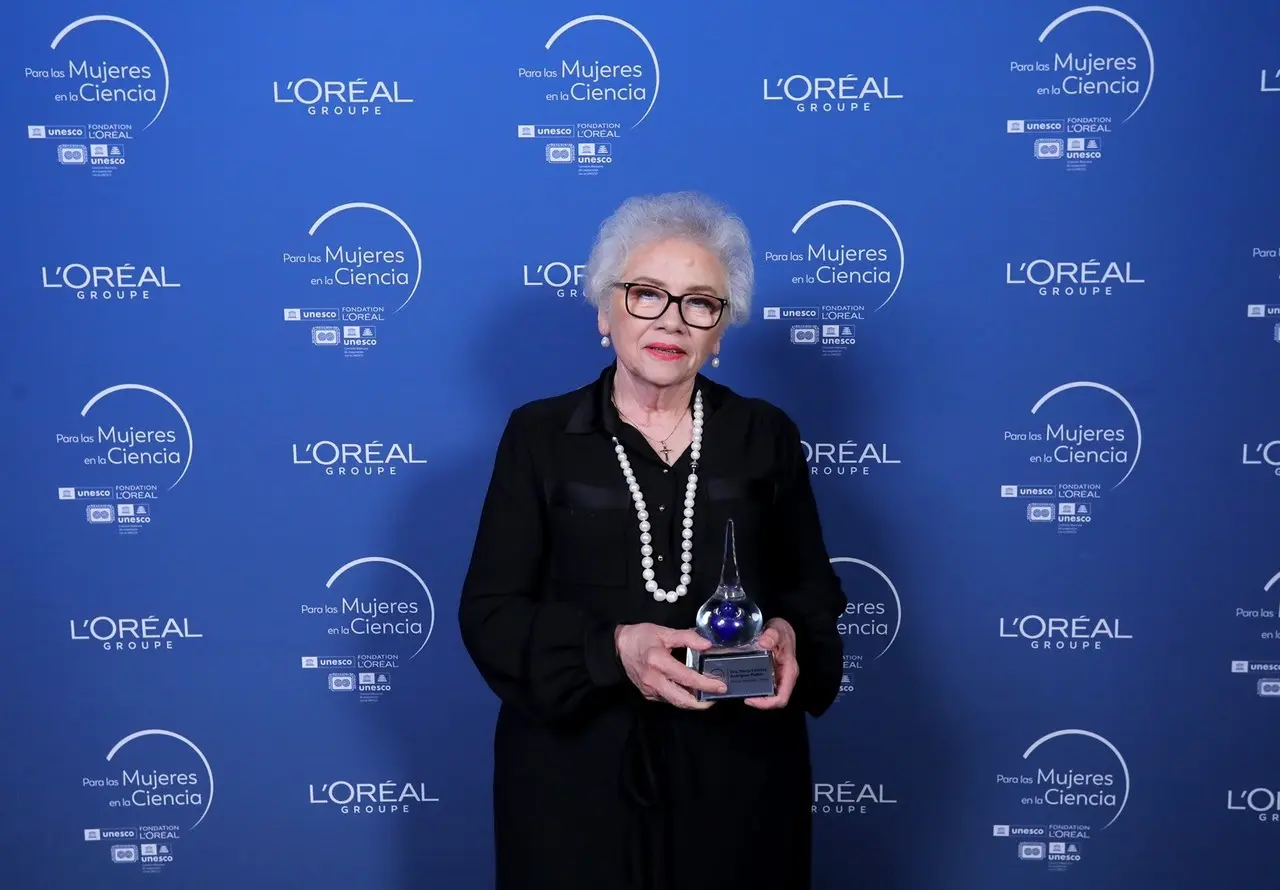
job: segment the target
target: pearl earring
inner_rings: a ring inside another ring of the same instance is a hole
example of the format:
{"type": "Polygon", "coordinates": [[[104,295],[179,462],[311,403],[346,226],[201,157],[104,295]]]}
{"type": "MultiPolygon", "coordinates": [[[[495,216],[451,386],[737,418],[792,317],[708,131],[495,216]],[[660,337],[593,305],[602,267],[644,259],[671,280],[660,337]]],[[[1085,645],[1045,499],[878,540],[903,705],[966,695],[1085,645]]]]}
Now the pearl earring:
{"type": "Polygon", "coordinates": [[[714,368],[718,368],[720,365],[720,359],[718,355],[713,355],[711,362],[711,366],[714,368]]]}
{"type": "Polygon", "coordinates": [[[600,341],[600,345],[607,348],[611,344],[610,338],[606,335],[602,336],[600,341]]]}

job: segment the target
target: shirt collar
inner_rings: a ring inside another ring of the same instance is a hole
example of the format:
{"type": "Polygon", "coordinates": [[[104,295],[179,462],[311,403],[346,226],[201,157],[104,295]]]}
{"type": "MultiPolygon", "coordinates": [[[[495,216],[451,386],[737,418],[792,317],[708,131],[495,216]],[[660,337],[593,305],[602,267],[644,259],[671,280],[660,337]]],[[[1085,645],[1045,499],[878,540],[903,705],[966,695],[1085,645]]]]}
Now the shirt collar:
{"type": "MultiPolygon", "coordinates": [[[[616,361],[603,369],[597,380],[583,389],[581,398],[570,417],[565,432],[572,434],[584,434],[602,431],[613,437],[623,425],[611,398],[614,375],[616,371],[616,361]]],[[[727,388],[698,373],[695,382],[695,390],[703,393],[703,412],[704,422],[721,406],[729,392],[727,388]]]]}

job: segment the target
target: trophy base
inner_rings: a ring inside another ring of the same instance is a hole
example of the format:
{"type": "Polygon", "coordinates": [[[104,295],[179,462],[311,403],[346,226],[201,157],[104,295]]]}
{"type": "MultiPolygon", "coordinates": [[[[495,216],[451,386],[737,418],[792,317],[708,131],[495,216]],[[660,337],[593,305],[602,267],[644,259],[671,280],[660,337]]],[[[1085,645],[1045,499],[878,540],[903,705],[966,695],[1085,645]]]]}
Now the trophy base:
{"type": "Polygon", "coordinates": [[[727,685],[726,692],[717,694],[700,691],[695,692],[697,700],[704,701],[758,697],[768,697],[777,693],[773,663],[769,651],[756,645],[735,648],[711,649],[703,651],[686,649],[686,666],[706,676],[716,677],[727,685]]]}

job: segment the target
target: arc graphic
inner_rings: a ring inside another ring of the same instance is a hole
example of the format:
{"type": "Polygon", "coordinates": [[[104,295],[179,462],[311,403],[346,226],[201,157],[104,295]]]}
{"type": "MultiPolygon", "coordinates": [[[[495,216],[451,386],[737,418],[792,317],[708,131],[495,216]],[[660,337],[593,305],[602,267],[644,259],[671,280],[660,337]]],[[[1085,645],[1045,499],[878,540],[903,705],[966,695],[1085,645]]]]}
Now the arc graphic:
{"type": "Polygon", "coordinates": [[[434,627],[435,615],[435,608],[432,596],[424,580],[416,571],[401,561],[392,558],[379,556],[370,556],[356,559],[347,563],[334,572],[326,582],[325,587],[330,590],[333,584],[348,570],[360,565],[370,563],[384,563],[397,567],[410,575],[421,587],[426,597],[430,612],[430,617],[426,635],[416,651],[410,656],[410,660],[421,652],[429,640],[434,627]]]}
{"type": "Polygon", "coordinates": [[[832,207],[843,206],[853,207],[868,211],[880,219],[889,229],[896,242],[899,254],[899,271],[891,292],[874,311],[879,311],[893,298],[901,284],[905,269],[905,252],[902,238],[892,221],[881,211],[869,204],[859,201],[848,199],[840,199],[823,203],[812,208],[800,217],[791,229],[792,235],[797,234],[802,226],[810,219],[819,213],[832,207]]]}
{"type": "Polygon", "coordinates": [[[190,424],[185,414],[177,403],[169,396],[155,388],[141,384],[120,384],[103,390],[90,398],[80,411],[82,417],[86,416],[89,410],[99,401],[107,396],[119,391],[134,390],[151,394],[163,400],[177,413],[183,424],[188,438],[188,448],[186,461],[179,477],[167,489],[171,490],[179,484],[185,476],[190,466],[194,450],[194,439],[190,424]]]}
{"type": "Polygon", "coordinates": [[[56,35],[50,45],[50,50],[55,50],[63,39],[74,30],[86,24],[98,22],[114,23],[130,28],[140,35],[148,42],[159,58],[164,78],[164,87],[160,105],[152,119],[142,129],[148,129],[159,118],[167,102],[170,86],[170,76],[166,58],[157,43],[148,32],[132,21],[114,15],[90,15],[76,20],[65,27],[56,35]]]}
{"type": "Polygon", "coordinates": [[[620,18],[608,15],[592,14],[573,19],[559,28],[549,37],[544,46],[544,50],[549,50],[558,38],[571,29],[581,24],[596,21],[606,22],[618,25],[632,32],[642,43],[650,55],[654,68],[654,88],[650,103],[641,117],[631,128],[635,129],[644,121],[652,110],[658,96],[660,85],[660,66],[655,50],[647,38],[640,30],[630,23],[620,18]]]}
{"type": "Polygon", "coordinates": [[[386,215],[399,224],[407,234],[413,246],[416,257],[417,269],[413,287],[403,302],[393,313],[397,313],[406,306],[416,293],[420,283],[423,269],[423,263],[422,252],[417,238],[409,225],[397,214],[385,207],[377,204],[364,202],[352,202],[333,207],[321,215],[311,226],[308,231],[308,236],[314,236],[316,232],[324,222],[342,212],[353,209],[367,209],[376,211],[386,215]]]}
{"type": "Polygon", "coordinates": [[[1130,16],[1119,10],[1105,6],[1092,5],[1075,8],[1064,13],[1052,21],[1040,34],[1038,42],[1043,43],[1057,26],[1078,15],[1089,13],[1102,13],[1116,16],[1131,26],[1137,33],[1145,46],[1149,63],[1148,83],[1138,104],[1134,109],[1122,122],[1126,122],[1137,114],[1147,99],[1154,81],[1155,66],[1153,46],[1141,26],[1130,16]]]}
{"type": "Polygon", "coordinates": [[[1056,738],[1071,735],[1076,735],[1091,739],[1103,745],[1114,754],[1120,765],[1124,778],[1124,793],[1117,811],[1101,830],[1104,830],[1116,821],[1124,810],[1130,791],[1130,776],[1126,761],[1120,751],[1106,738],[1096,733],[1081,729],[1064,729],[1049,733],[1032,743],[1022,755],[1024,761],[1043,744],[1056,738]]]}
{"type": "Polygon", "coordinates": [[[109,763],[121,749],[134,740],[142,737],[153,736],[160,736],[172,738],[185,744],[198,756],[207,772],[209,781],[209,793],[205,808],[190,830],[198,826],[209,812],[214,794],[214,779],[210,763],[202,750],[189,739],[182,735],[172,731],[163,729],[148,729],[135,732],[123,738],[114,745],[105,757],[109,763]]]}
{"type": "Polygon", "coordinates": [[[1078,388],[1092,388],[1106,393],[1117,399],[1128,411],[1134,423],[1137,441],[1134,456],[1128,470],[1124,475],[1111,489],[1115,491],[1129,476],[1137,466],[1141,451],[1142,443],[1142,427],[1136,411],[1130,403],[1123,395],[1113,388],[1100,383],[1089,381],[1076,381],[1061,385],[1051,390],[1040,398],[1030,410],[1033,415],[1054,396],[1065,391],[1078,388]]]}
{"type": "Polygon", "coordinates": [[[1277,571],[1266,583],[1263,588],[1264,592],[1270,593],[1273,586],[1278,582],[1280,582],[1280,571],[1277,571]]]}
{"type": "Polygon", "coordinates": [[[887,653],[895,641],[900,629],[902,620],[902,608],[900,595],[892,581],[886,573],[870,562],[856,558],[839,556],[830,558],[830,563],[835,564],[841,563],[854,564],[867,568],[878,576],[886,585],[894,597],[896,608],[896,620],[893,632],[888,642],[882,651],[875,656],[875,660],[887,653]]]}

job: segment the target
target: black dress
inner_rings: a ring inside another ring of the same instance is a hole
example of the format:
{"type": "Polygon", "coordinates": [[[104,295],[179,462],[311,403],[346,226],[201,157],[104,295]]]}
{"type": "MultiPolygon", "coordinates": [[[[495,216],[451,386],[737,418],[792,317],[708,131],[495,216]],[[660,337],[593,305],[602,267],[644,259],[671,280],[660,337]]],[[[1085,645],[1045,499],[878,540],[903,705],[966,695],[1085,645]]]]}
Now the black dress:
{"type": "Polygon", "coordinates": [[[634,428],[621,422],[610,400],[614,365],[578,391],[527,404],[513,412],[501,439],[459,608],[462,639],[485,680],[501,700],[494,745],[494,815],[497,890],[808,890],[810,883],[812,785],[805,712],[818,717],[836,698],[844,653],[836,622],[847,603],[825,548],[798,429],[780,409],[698,376],[696,386],[703,394],[704,423],[693,531],[693,584],[677,603],[656,602],[643,587],[638,520],[613,447],[613,435],[624,445],[650,512],[657,583],[668,591],[677,584],[685,486],[690,470],[688,450],[668,469],[634,428]],[[785,618],[797,631],[799,680],[787,708],[760,712],[730,699],[698,712],[646,701],[626,676],[613,645],[617,625],[646,622],[691,629],[698,607],[715,590],[722,561],[725,522],[733,518],[742,584],[766,616],[785,618]]]}

